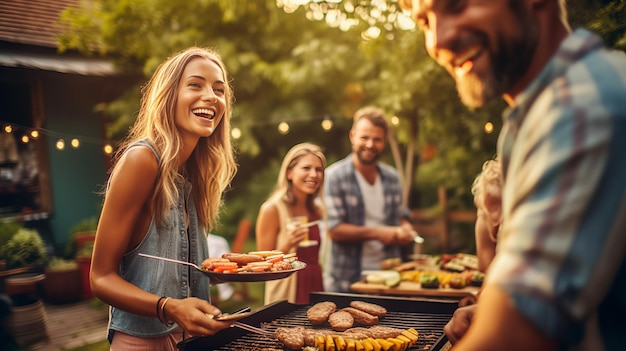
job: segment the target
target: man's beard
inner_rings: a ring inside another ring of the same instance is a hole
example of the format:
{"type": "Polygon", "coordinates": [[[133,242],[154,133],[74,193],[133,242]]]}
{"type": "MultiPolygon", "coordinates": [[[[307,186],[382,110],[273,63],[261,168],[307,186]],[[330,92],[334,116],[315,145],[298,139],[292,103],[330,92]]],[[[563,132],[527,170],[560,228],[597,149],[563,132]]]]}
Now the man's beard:
{"type": "Polygon", "coordinates": [[[489,50],[488,52],[491,68],[482,75],[472,72],[461,77],[454,75],[458,94],[465,105],[471,107],[480,107],[497,97],[511,90],[529,68],[538,40],[538,27],[529,17],[525,16],[520,21],[521,33],[519,37],[513,38],[498,37],[498,51],[489,50]]]}
{"type": "Polygon", "coordinates": [[[361,148],[357,150],[356,154],[358,159],[361,163],[365,165],[369,165],[377,163],[380,157],[380,153],[378,150],[374,150],[370,149],[368,150],[374,152],[375,154],[374,156],[370,158],[366,158],[362,156],[363,152],[364,151],[368,149],[362,148],[361,148]]]}

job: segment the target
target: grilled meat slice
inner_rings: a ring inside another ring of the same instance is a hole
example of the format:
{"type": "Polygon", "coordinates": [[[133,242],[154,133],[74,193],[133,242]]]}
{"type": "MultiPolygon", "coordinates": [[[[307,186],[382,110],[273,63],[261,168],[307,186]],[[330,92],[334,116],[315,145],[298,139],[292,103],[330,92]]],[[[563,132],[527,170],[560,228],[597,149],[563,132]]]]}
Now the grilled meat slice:
{"type": "Polygon", "coordinates": [[[392,338],[396,337],[401,334],[404,330],[405,329],[400,329],[391,327],[381,326],[374,326],[370,328],[369,327],[370,334],[371,333],[373,338],[382,338],[380,339],[392,338]]]}

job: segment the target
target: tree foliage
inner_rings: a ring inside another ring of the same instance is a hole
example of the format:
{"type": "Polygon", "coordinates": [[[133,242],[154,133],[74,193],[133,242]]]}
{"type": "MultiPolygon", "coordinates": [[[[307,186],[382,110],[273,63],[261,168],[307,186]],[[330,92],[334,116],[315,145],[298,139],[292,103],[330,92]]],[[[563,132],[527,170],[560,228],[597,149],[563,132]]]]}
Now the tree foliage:
{"type": "MultiPolygon", "coordinates": [[[[96,53],[111,58],[122,71],[141,73],[143,77],[133,89],[123,93],[118,101],[98,106],[110,118],[109,131],[111,139],[121,138],[134,118],[139,105],[140,87],[166,56],[192,45],[217,47],[231,75],[236,98],[232,125],[242,131],[238,142],[240,170],[227,197],[224,221],[232,224],[226,231],[234,233],[235,218],[255,218],[258,207],[273,186],[282,155],[295,143],[306,141],[317,143],[323,148],[330,163],[349,152],[348,132],[353,111],[366,104],[378,105],[400,121],[394,127],[385,161],[397,165],[405,179],[410,207],[425,206],[435,203],[436,188],[443,185],[450,191],[452,206],[471,207],[469,186],[485,160],[493,156],[503,103],[498,101],[478,110],[469,110],[460,103],[452,79],[425,53],[422,34],[416,29],[409,29],[395,1],[372,0],[320,1],[289,8],[280,5],[285,0],[90,0],[64,12],[62,19],[71,28],[59,41],[61,50],[79,50],[88,54],[96,53]],[[323,118],[332,118],[334,125],[332,131],[323,131],[319,125],[323,118]],[[276,127],[282,121],[289,122],[291,129],[287,135],[278,134],[276,127]],[[483,130],[486,122],[493,123],[494,132],[489,134],[483,130]]],[[[570,11],[574,24],[595,27],[614,46],[624,45],[624,1],[570,0],[570,11]]]]}

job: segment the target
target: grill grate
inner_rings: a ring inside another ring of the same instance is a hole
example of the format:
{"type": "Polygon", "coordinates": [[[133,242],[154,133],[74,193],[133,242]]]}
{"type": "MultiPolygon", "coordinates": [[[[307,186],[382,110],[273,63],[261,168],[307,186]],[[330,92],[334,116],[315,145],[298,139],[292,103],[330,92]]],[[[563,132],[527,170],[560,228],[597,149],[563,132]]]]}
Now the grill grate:
{"type": "MultiPolygon", "coordinates": [[[[311,325],[306,316],[306,311],[315,303],[321,301],[334,301],[339,308],[348,306],[351,300],[360,300],[379,304],[388,309],[387,315],[379,321],[378,325],[404,329],[413,328],[419,332],[418,342],[408,350],[412,351],[423,350],[440,350],[446,340],[443,332],[443,328],[456,308],[456,304],[449,301],[441,301],[389,298],[374,297],[366,295],[317,293],[311,295],[311,305],[295,305],[281,302],[267,306],[242,320],[242,322],[258,326],[270,331],[274,331],[280,327],[289,327],[304,326],[308,328],[318,328],[311,325]]],[[[182,351],[210,350],[231,351],[247,350],[258,351],[284,350],[282,343],[276,339],[252,333],[236,328],[231,328],[212,336],[202,337],[189,339],[179,343],[178,348],[182,351]]],[[[329,329],[325,325],[322,329],[329,329]]]]}

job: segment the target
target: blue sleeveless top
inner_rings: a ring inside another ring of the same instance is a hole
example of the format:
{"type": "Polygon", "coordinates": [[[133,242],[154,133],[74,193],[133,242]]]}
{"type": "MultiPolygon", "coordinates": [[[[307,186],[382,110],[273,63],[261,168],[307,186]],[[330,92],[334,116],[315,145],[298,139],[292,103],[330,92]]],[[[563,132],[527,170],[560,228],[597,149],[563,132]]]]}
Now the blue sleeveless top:
{"type": "MultiPolygon", "coordinates": [[[[142,289],[155,295],[183,299],[191,296],[210,301],[209,278],[201,272],[190,266],[138,256],[142,253],[191,262],[199,266],[204,259],[209,257],[206,233],[199,220],[196,207],[191,192],[191,184],[181,177],[177,183],[178,194],[185,194],[178,197],[176,204],[170,207],[166,217],[157,225],[154,215],[145,237],[139,245],[123,257],[118,271],[122,278],[142,289]],[[184,207],[187,206],[189,229],[185,228],[184,207]]],[[[156,337],[165,335],[176,329],[177,325],[168,327],[155,318],[130,313],[111,306],[108,333],[108,338],[111,342],[115,330],[137,337],[156,337]]],[[[148,146],[159,161],[159,156],[154,148],[147,141],[143,140],[130,146],[148,146]]]]}

